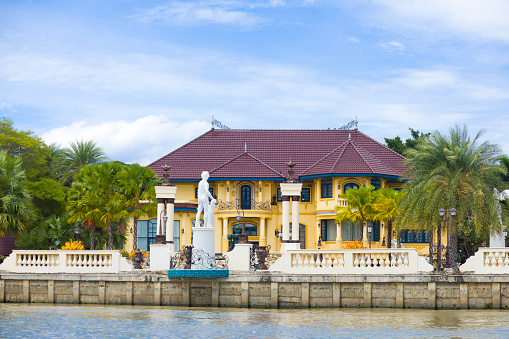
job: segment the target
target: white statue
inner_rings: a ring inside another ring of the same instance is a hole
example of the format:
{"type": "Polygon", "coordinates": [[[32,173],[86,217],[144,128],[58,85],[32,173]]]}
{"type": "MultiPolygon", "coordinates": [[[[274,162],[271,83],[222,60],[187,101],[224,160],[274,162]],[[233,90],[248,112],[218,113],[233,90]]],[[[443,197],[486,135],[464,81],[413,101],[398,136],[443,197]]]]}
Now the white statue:
{"type": "MultiPolygon", "coordinates": [[[[196,218],[195,227],[200,226],[200,216],[203,210],[204,216],[204,226],[207,226],[209,217],[209,198],[215,201],[214,197],[210,194],[209,189],[209,185],[207,181],[209,177],[209,173],[207,171],[203,171],[201,175],[202,179],[199,183],[198,188],[198,206],[196,218]]],[[[215,202],[214,205],[215,208],[215,202]]]]}
{"type": "Polygon", "coordinates": [[[215,212],[216,199],[212,199],[209,206],[207,216],[205,221],[204,224],[205,227],[213,227],[214,212],[215,212]]]}

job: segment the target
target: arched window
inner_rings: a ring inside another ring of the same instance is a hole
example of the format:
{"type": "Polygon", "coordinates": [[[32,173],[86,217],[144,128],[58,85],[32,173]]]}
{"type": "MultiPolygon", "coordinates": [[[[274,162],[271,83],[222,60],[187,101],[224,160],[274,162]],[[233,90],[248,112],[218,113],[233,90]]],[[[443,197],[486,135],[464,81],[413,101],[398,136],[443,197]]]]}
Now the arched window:
{"type": "Polygon", "coordinates": [[[348,189],[359,188],[359,185],[354,183],[348,183],[346,184],[345,184],[343,189],[344,193],[346,193],[348,189]]]}
{"type": "Polygon", "coordinates": [[[249,185],[245,185],[241,186],[241,209],[245,209],[250,210],[251,208],[251,186],[249,185]]]}

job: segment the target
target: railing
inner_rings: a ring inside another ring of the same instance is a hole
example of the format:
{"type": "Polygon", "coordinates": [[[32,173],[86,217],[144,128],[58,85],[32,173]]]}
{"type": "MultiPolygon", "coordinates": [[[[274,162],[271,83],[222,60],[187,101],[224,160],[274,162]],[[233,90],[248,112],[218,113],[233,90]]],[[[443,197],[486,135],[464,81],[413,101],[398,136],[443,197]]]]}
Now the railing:
{"type": "Polygon", "coordinates": [[[384,249],[334,250],[299,250],[283,252],[281,257],[268,269],[271,271],[281,271],[285,273],[318,274],[410,274],[420,272],[428,272],[433,270],[433,267],[423,258],[419,256],[415,250],[411,249],[384,249]]]}
{"type": "Polygon", "coordinates": [[[475,255],[470,257],[459,269],[463,272],[472,272],[478,274],[509,274],[509,248],[479,248],[475,255]]]}
{"type": "Polygon", "coordinates": [[[124,271],[132,271],[132,266],[118,251],[114,250],[108,251],[104,250],[92,251],[84,250],[80,251],[60,250],[15,250],[11,254],[0,266],[0,271],[16,273],[116,273],[124,271]]]}
{"type": "MultiPolygon", "coordinates": [[[[240,200],[228,201],[223,201],[220,199],[218,199],[217,208],[219,210],[240,210],[241,208],[240,200]]],[[[264,202],[254,201],[251,204],[251,210],[255,210],[270,211],[271,207],[270,200],[268,200],[264,202]]]]}
{"type": "Polygon", "coordinates": [[[337,202],[337,206],[344,207],[348,206],[347,200],[342,198],[339,198],[337,202]]]}

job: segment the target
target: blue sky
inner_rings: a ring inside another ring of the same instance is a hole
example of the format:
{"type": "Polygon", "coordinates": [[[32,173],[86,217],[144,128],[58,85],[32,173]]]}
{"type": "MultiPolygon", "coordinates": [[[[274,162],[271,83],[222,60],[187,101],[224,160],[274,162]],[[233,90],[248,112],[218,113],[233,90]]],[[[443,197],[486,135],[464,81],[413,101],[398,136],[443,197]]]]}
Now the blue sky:
{"type": "Polygon", "coordinates": [[[211,115],[231,128],[312,129],[339,128],[358,116],[359,130],[383,143],[383,137],[409,137],[409,127],[426,132],[437,130],[444,132],[456,124],[466,124],[473,135],[480,129],[487,130],[483,138],[500,145],[505,153],[509,153],[508,129],[509,113],[509,2],[505,0],[377,0],[335,1],[331,0],[213,1],[99,1],[4,1],[0,2],[0,116],[11,118],[18,129],[31,129],[49,143],[58,143],[65,147],[75,139],[94,139],[107,153],[111,159],[148,164],[210,129],[211,115]]]}

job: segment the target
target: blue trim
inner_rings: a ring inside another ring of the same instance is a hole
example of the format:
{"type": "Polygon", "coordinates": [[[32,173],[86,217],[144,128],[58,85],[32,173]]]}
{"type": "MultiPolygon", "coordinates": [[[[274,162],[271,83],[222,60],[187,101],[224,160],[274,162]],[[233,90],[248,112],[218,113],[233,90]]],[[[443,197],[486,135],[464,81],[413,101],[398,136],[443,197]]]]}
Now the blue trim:
{"type": "Polygon", "coordinates": [[[303,179],[303,178],[307,179],[314,178],[335,177],[375,177],[382,178],[399,179],[399,176],[384,175],[369,173],[364,174],[360,173],[351,174],[347,173],[333,173],[331,174],[323,174],[306,176],[302,176],[299,178],[303,179]]]}
{"type": "Polygon", "coordinates": [[[197,212],[197,208],[176,208],[173,210],[178,211],[184,211],[197,212]]]}
{"type": "MultiPolygon", "coordinates": [[[[209,177],[208,182],[215,181],[222,181],[226,180],[235,181],[256,181],[260,180],[265,181],[272,181],[281,182],[285,180],[285,178],[217,178],[209,177]]],[[[170,179],[170,182],[199,182],[202,180],[200,179],[170,179]]]]}

